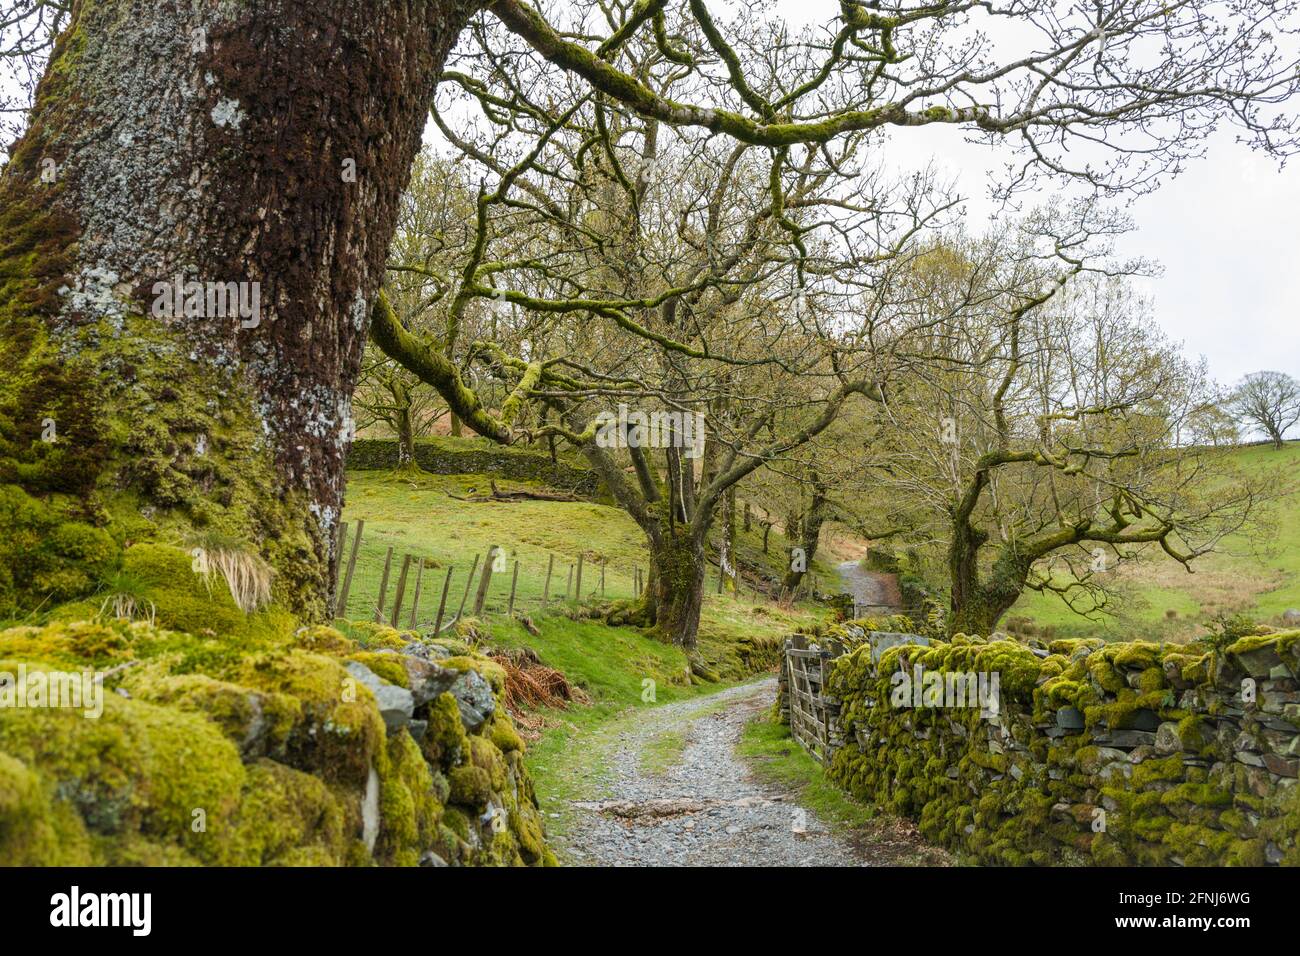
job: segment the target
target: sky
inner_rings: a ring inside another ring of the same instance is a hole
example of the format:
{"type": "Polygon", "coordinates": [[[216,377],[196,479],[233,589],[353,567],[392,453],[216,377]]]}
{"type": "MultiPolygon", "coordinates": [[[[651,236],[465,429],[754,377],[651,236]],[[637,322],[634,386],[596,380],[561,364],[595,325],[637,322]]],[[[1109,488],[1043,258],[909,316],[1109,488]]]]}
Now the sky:
{"type": "MultiPolygon", "coordinates": [[[[1155,193],[1137,197],[1125,209],[1136,227],[1119,241],[1117,252],[1154,261],[1161,271],[1155,276],[1137,280],[1144,293],[1152,299],[1157,320],[1173,340],[1182,342],[1189,357],[1206,356],[1213,377],[1228,386],[1247,373],[1269,368],[1300,377],[1300,156],[1283,169],[1277,161],[1236,142],[1234,132],[1222,129],[1210,140],[1205,158],[1191,162],[1183,173],[1166,181],[1155,193]]],[[[906,155],[906,163],[933,160],[956,181],[958,191],[968,198],[968,221],[972,228],[994,213],[995,205],[988,199],[990,170],[1000,169],[999,150],[967,143],[956,130],[936,127],[904,131],[909,142],[890,145],[906,155]]],[[[1024,196],[1029,205],[1051,200],[1051,192],[1024,196]]]]}

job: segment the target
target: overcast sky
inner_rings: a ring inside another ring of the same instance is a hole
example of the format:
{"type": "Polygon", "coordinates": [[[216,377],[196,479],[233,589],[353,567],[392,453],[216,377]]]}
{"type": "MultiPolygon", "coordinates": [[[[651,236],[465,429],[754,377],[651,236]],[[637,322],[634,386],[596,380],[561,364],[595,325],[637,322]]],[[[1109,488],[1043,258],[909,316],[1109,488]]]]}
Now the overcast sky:
{"type": "MultiPolygon", "coordinates": [[[[1300,376],[1300,157],[1281,170],[1276,161],[1236,142],[1232,131],[1222,130],[1211,140],[1207,155],[1152,194],[1136,198],[1127,210],[1136,227],[1120,244],[1121,253],[1157,261],[1164,272],[1140,283],[1154,303],[1157,319],[1173,339],[1183,342],[1190,357],[1207,356],[1213,376],[1228,385],[1247,373],[1269,367],[1300,376]]],[[[903,131],[890,148],[918,163],[931,158],[956,178],[959,191],[970,198],[968,220],[973,229],[995,210],[988,198],[989,173],[1000,168],[996,150],[967,143],[955,129],[934,127],[903,131]]],[[[1049,201],[1052,193],[1026,196],[1031,203],[1049,201]]]]}

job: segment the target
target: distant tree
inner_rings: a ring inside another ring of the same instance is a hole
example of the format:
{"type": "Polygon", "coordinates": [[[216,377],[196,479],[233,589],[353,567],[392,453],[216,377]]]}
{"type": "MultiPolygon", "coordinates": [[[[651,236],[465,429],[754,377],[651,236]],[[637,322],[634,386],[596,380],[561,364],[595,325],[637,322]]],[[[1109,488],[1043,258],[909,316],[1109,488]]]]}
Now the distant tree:
{"type": "Polygon", "coordinates": [[[398,470],[420,471],[415,459],[415,439],[432,433],[435,423],[448,412],[435,391],[427,386],[377,348],[367,348],[354,400],[354,421],[358,433],[377,425],[396,437],[398,444],[398,470]]]}
{"type": "Polygon", "coordinates": [[[1274,476],[1238,475],[1229,458],[1230,450],[1192,441],[1211,392],[1202,367],[1185,362],[1120,275],[1098,275],[1084,264],[1086,250],[1072,237],[1056,240],[1061,266],[1004,236],[936,252],[936,262],[918,269],[918,302],[934,316],[911,340],[911,348],[934,359],[894,391],[887,408],[895,429],[875,444],[870,473],[897,496],[928,506],[934,536],[945,540],[951,631],[988,635],[1027,589],[1057,595],[1076,613],[1090,615],[1110,606],[1118,583],[1114,568],[1156,548],[1188,569],[1198,557],[1220,549],[1225,538],[1251,526],[1278,490],[1274,476]]]}
{"type": "Polygon", "coordinates": [[[1240,420],[1261,430],[1270,438],[1275,449],[1282,449],[1285,432],[1300,420],[1300,381],[1285,373],[1274,371],[1260,371],[1246,376],[1234,391],[1228,406],[1240,420]]]}

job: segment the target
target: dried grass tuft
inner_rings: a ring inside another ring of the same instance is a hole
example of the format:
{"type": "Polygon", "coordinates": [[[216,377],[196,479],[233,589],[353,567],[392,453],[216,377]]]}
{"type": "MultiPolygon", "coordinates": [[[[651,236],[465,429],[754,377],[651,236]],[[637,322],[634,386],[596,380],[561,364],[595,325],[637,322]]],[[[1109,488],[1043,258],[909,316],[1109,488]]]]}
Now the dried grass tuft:
{"type": "Polygon", "coordinates": [[[588,704],[591,700],[582,689],[569,682],[562,672],[541,663],[535,652],[528,648],[494,651],[488,656],[502,667],[506,675],[503,697],[508,712],[518,721],[529,711],[544,707],[562,709],[570,703],[588,704]]]}

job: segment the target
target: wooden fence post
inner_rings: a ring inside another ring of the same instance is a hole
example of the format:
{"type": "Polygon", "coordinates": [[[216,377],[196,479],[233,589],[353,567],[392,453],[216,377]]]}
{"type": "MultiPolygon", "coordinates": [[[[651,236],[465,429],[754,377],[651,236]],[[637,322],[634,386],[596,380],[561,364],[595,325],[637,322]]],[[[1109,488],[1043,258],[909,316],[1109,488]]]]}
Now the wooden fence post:
{"type": "Polygon", "coordinates": [[[363,519],[358,521],[355,533],[354,541],[335,612],[335,616],[346,616],[348,596],[350,589],[364,529],[365,522],[363,519]]]}
{"type": "Polygon", "coordinates": [[[379,589],[378,601],[374,616],[374,623],[383,623],[383,610],[386,599],[386,595],[390,572],[394,548],[390,545],[387,549],[386,558],[379,589]]]}
{"type": "Polygon", "coordinates": [[[510,595],[508,605],[508,616],[513,616],[516,596],[517,582],[519,570],[519,559],[517,558],[515,562],[512,577],[510,595]]]}
{"type": "Polygon", "coordinates": [[[548,555],[548,562],[543,595],[543,605],[549,604],[549,591],[552,575],[554,560],[554,554],[548,555]]]}
{"type": "Polygon", "coordinates": [[[417,612],[421,594],[422,575],[425,559],[421,557],[417,559],[417,569],[410,618],[409,627],[413,629],[417,626],[417,612]]]}
{"type": "Polygon", "coordinates": [[[569,601],[572,590],[574,565],[570,564],[566,581],[565,600],[567,602],[569,601]]]}
{"type": "MultiPolygon", "coordinates": [[[[340,522],[338,534],[339,550],[338,559],[335,564],[331,592],[331,602],[337,602],[340,583],[343,573],[348,542],[347,538],[348,522],[340,522]]],[[[330,609],[332,618],[335,605],[332,603],[330,609]]]]}
{"type": "Polygon", "coordinates": [[[489,551],[480,574],[480,579],[474,606],[474,616],[478,617],[482,613],[494,568],[495,558],[499,550],[498,546],[492,546],[489,551]]]}
{"type": "Polygon", "coordinates": [[[471,569],[459,607],[457,612],[456,619],[459,620],[463,614],[473,580],[474,575],[479,563],[480,555],[476,554],[471,569]]]}
{"type": "Polygon", "coordinates": [[[442,623],[450,584],[452,579],[454,565],[448,567],[442,590],[436,618],[434,633],[435,637],[441,630],[442,623]]]}
{"type": "Polygon", "coordinates": [[[600,575],[600,593],[603,599],[606,595],[606,571],[608,560],[607,558],[602,559],[600,575]]]}
{"type": "Polygon", "coordinates": [[[577,560],[576,577],[575,600],[582,601],[582,573],[583,569],[584,555],[580,553],[577,560]]]}
{"type": "Polygon", "coordinates": [[[399,618],[400,611],[404,601],[406,583],[412,556],[408,553],[404,558],[399,575],[395,597],[395,601],[390,618],[390,625],[396,629],[399,618]]]}

